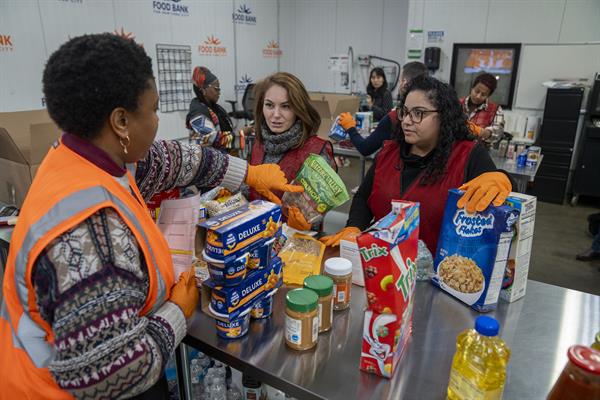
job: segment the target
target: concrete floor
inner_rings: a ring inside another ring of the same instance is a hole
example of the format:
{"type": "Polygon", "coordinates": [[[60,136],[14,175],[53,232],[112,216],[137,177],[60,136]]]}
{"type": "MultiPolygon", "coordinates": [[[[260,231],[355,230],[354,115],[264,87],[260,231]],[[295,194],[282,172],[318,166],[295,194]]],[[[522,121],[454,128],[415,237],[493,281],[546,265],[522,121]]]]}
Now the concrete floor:
{"type": "MultiPolygon", "coordinates": [[[[592,237],[587,230],[587,215],[600,211],[600,199],[582,199],[576,207],[538,202],[531,260],[530,265],[529,278],[534,280],[567,288],[600,295],[600,261],[590,262],[583,262],[575,260],[575,255],[591,246],[592,237]]],[[[335,232],[344,226],[350,206],[351,200],[339,207],[326,218],[325,228],[326,232],[335,232]]],[[[351,166],[339,168],[338,172],[346,184],[349,191],[360,183],[359,160],[351,157],[351,166]]]]}

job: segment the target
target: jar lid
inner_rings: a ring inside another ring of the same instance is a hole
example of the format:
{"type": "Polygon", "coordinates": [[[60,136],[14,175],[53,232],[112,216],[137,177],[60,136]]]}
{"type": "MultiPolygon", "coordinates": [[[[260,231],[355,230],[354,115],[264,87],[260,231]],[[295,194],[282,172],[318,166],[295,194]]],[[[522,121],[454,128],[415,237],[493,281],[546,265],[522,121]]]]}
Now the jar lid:
{"type": "Polygon", "coordinates": [[[333,281],[330,277],[322,275],[312,275],[305,278],[304,283],[304,287],[312,290],[316,292],[319,297],[324,297],[330,295],[333,291],[333,281]]]}
{"type": "Polygon", "coordinates": [[[317,293],[309,289],[298,288],[300,289],[294,289],[290,291],[286,295],[286,305],[290,310],[301,313],[308,312],[312,311],[316,309],[318,304],[318,297],[317,293]]]}
{"type": "Polygon", "coordinates": [[[600,375],[600,352],[586,346],[578,345],[573,345],[568,350],[568,356],[570,361],[577,366],[582,369],[588,372],[596,375],[600,375]]]}
{"type": "Polygon", "coordinates": [[[480,316],[476,318],[475,327],[476,331],[482,335],[487,336],[497,336],[499,329],[499,324],[497,320],[491,317],[487,316],[480,316]]]}
{"type": "Polygon", "coordinates": [[[326,260],[324,264],[325,266],[325,272],[331,275],[339,276],[343,276],[352,273],[352,263],[348,260],[344,258],[338,257],[333,257],[326,260]]]}

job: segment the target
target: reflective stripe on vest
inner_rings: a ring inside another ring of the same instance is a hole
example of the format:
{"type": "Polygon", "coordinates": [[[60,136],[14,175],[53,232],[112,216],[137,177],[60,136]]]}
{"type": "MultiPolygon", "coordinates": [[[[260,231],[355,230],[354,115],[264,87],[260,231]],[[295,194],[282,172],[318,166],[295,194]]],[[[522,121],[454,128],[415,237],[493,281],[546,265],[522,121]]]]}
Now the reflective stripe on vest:
{"type": "MultiPolygon", "coordinates": [[[[103,186],[95,186],[73,193],[58,202],[43,216],[34,224],[29,227],[19,252],[15,260],[15,285],[21,304],[28,304],[29,291],[25,281],[25,277],[29,255],[35,244],[55,226],[95,205],[109,201],[134,225],[143,238],[151,256],[157,279],[157,296],[152,308],[153,313],[166,301],[166,285],[160,272],[149,241],[134,214],[120,199],[109,192],[103,186]]],[[[16,326],[12,325],[14,343],[27,351],[35,365],[39,368],[46,367],[52,359],[53,354],[52,345],[46,341],[46,332],[29,317],[27,307],[23,307],[23,312],[16,326]]],[[[4,315],[4,303],[2,310],[4,315]]],[[[10,321],[7,315],[5,318],[10,321]]]]}

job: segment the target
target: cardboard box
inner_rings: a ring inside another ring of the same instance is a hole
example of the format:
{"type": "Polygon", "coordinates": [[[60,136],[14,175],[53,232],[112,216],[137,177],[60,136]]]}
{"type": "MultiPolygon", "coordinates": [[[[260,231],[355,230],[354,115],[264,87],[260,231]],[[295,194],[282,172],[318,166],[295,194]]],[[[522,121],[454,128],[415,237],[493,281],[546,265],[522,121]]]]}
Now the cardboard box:
{"type": "Polygon", "coordinates": [[[359,105],[359,97],[351,95],[334,93],[314,92],[309,92],[310,101],[321,117],[321,123],[317,133],[319,137],[328,140],[329,138],[329,131],[336,117],[343,112],[349,112],[353,115],[358,111],[359,105]]]}
{"type": "Polygon", "coordinates": [[[363,233],[357,237],[357,241],[363,270],[368,309],[380,313],[395,313],[400,319],[405,311],[414,290],[417,272],[416,261],[418,250],[419,222],[419,207],[417,203],[393,200],[392,205],[392,212],[377,222],[363,233]]]}
{"type": "Polygon", "coordinates": [[[537,199],[536,197],[520,193],[511,193],[504,203],[520,211],[519,217],[514,226],[515,230],[513,236],[505,272],[500,298],[506,301],[511,302],[518,300],[525,295],[533,238],[537,199]]]}
{"type": "Polygon", "coordinates": [[[46,109],[29,111],[0,113],[0,201],[21,206],[38,167],[51,146],[60,136],[60,130],[51,120],[46,109]]]}
{"type": "Polygon", "coordinates": [[[352,283],[360,286],[364,287],[364,276],[358,245],[355,240],[348,240],[342,239],[339,244],[340,252],[340,257],[351,261],[352,265],[352,283]]]}

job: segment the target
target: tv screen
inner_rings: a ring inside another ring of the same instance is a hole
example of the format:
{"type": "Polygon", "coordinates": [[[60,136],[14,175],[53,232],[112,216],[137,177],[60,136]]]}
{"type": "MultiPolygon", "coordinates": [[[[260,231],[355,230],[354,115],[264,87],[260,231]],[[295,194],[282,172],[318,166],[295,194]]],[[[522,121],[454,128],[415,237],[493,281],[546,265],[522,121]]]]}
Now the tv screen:
{"type": "Polygon", "coordinates": [[[492,95],[490,100],[506,108],[511,107],[518,63],[520,44],[455,44],[452,59],[451,82],[460,98],[468,96],[476,77],[482,73],[489,73],[495,76],[498,83],[496,91],[492,95]]]}

